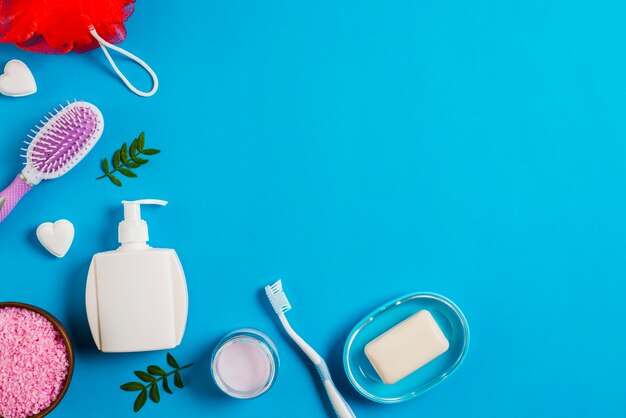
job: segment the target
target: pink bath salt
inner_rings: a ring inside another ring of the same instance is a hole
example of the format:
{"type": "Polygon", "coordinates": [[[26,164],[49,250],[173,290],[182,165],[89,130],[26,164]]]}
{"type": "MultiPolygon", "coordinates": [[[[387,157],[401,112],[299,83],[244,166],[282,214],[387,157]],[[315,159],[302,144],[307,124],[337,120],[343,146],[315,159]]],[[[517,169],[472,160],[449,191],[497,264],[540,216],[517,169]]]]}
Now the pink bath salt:
{"type": "Polygon", "coordinates": [[[57,398],[64,387],[69,367],[67,350],[61,335],[51,322],[41,315],[28,309],[9,307],[0,309],[0,418],[26,418],[38,413],[50,406],[57,398]]]}

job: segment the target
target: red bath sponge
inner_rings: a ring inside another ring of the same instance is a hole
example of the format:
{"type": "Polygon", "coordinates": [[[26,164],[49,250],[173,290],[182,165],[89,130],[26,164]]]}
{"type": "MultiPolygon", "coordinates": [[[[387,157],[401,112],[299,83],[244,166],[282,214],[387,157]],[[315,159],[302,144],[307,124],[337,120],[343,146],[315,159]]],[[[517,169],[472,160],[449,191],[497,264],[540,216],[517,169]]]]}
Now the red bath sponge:
{"type": "Polygon", "coordinates": [[[134,0],[0,0],[0,42],[13,43],[19,47],[33,52],[44,53],[62,54],[72,51],[80,53],[97,48],[100,44],[89,34],[89,27],[93,26],[100,36],[111,43],[120,43],[126,38],[124,23],[132,14],[134,10],[134,0]]]}

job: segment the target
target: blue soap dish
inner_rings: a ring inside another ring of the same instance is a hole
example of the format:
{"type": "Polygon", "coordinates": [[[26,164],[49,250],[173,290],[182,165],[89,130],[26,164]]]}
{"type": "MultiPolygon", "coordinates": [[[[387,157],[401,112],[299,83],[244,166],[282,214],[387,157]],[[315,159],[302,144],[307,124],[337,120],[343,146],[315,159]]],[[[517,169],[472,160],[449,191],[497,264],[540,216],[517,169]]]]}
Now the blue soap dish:
{"type": "Polygon", "coordinates": [[[464,360],[469,346],[470,336],[468,324],[461,310],[450,300],[440,295],[432,293],[413,293],[394,300],[375,310],[360,321],[349,334],[344,349],[343,361],[346,373],[351,383],[359,393],[371,400],[385,404],[404,402],[422,394],[436,386],[453,373],[464,360]],[[364,351],[366,344],[396,325],[421,310],[429,310],[450,343],[447,351],[432,361],[396,383],[389,385],[383,383],[366,356],[364,351]]]}

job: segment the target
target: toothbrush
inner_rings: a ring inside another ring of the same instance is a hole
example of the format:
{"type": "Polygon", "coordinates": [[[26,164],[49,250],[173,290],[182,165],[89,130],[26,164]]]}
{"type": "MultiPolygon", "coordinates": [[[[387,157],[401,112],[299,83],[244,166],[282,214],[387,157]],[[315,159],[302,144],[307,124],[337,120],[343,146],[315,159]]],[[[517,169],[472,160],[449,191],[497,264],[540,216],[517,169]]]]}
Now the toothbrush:
{"type": "Polygon", "coordinates": [[[357,418],[350,407],[336,388],[331,378],[329,370],[323,358],[295,332],[289,323],[285,315],[292,308],[282,288],[282,281],[280,280],[275,283],[265,287],[266,294],[272,306],[279,318],[285,330],[290,337],[308,357],[316,367],[323,382],[324,386],[334,410],[339,418],[357,418]]]}
{"type": "Polygon", "coordinates": [[[101,113],[98,108],[91,104],[80,101],[68,102],[66,107],[60,106],[61,110],[55,110],[55,114],[50,112],[48,117],[44,117],[45,121],[41,120],[41,126],[36,126],[37,130],[31,130],[34,136],[28,135],[32,142],[23,141],[29,147],[23,148],[25,161],[23,170],[6,189],[0,192],[0,224],[7,217],[22,197],[43,180],[55,179],[65,174],[81,161],[99,140],[104,128],[104,121],[101,113]]]}

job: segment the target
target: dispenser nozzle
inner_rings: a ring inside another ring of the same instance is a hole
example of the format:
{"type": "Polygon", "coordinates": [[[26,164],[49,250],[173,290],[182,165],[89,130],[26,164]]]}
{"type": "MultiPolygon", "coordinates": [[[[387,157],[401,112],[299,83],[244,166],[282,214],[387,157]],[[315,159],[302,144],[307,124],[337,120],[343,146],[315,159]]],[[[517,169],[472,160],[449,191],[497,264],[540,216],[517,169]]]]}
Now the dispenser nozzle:
{"type": "Polygon", "coordinates": [[[124,220],[119,225],[119,241],[123,247],[130,247],[138,249],[150,247],[146,243],[149,239],[147,223],[141,219],[141,205],[147,204],[164,206],[168,204],[168,201],[153,199],[144,199],[132,201],[124,201],[120,202],[124,205],[124,220]]]}

